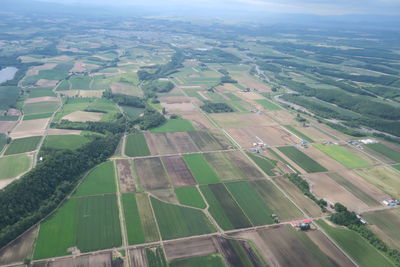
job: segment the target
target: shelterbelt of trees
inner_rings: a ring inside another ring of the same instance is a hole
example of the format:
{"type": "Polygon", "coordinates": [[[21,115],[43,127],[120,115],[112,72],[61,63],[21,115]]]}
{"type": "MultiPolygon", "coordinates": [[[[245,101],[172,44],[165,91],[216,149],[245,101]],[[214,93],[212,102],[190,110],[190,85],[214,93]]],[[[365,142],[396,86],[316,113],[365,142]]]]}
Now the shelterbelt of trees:
{"type": "Polygon", "coordinates": [[[67,150],[52,150],[42,151],[41,154],[44,160],[37,165],[34,169],[21,178],[0,191],[0,247],[2,247],[11,241],[52,212],[73,189],[86,172],[98,164],[107,160],[115,151],[120,139],[120,134],[110,134],[103,137],[97,137],[89,143],[80,148],[75,151],[67,150]]]}

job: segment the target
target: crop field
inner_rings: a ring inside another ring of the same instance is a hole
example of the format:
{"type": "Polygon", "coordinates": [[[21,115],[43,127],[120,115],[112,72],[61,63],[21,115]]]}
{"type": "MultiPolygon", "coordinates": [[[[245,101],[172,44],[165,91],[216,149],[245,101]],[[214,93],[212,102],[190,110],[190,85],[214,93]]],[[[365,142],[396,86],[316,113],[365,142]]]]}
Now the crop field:
{"type": "Polygon", "coordinates": [[[14,139],[9,146],[8,145],[6,152],[5,150],[5,155],[7,155],[23,153],[32,151],[36,149],[42,137],[40,136],[35,136],[33,137],[29,137],[17,139],[14,139]]]}
{"type": "Polygon", "coordinates": [[[191,137],[195,144],[200,150],[201,151],[211,151],[227,149],[230,145],[226,139],[220,133],[216,133],[203,131],[191,131],[193,132],[189,132],[190,138],[191,137]]]}
{"type": "Polygon", "coordinates": [[[3,157],[0,157],[0,180],[4,179],[8,179],[16,177],[21,174],[29,170],[32,161],[32,157],[25,154],[21,154],[19,155],[15,155],[3,157]]]}
{"type": "Polygon", "coordinates": [[[184,155],[183,158],[188,167],[199,184],[205,184],[216,183],[220,182],[220,180],[216,172],[212,169],[207,161],[202,154],[190,154],[188,155],[184,155]]]}
{"type": "Polygon", "coordinates": [[[240,151],[231,151],[233,152],[228,152],[226,153],[230,161],[239,168],[244,175],[250,180],[254,180],[264,178],[264,174],[256,168],[250,160],[240,151]]]}
{"type": "Polygon", "coordinates": [[[277,105],[266,99],[258,99],[260,100],[256,100],[254,101],[262,105],[265,109],[270,110],[281,110],[281,108],[277,105]]]}
{"type": "Polygon", "coordinates": [[[226,152],[219,152],[215,153],[209,153],[203,154],[204,158],[208,161],[209,164],[216,172],[221,181],[242,180],[246,178],[245,174],[243,173],[242,173],[241,169],[232,162],[226,152]]]}
{"type": "Polygon", "coordinates": [[[196,185],[196,182],[193,176],[182,157],[178,156],[169,156],[165,157],[161,157],[162,161],[174,187],[187,186],[196,185]]]}
{"type": "Polygon", "coordinates": [[[166,172],[160,159],[156,157],[155,158],[151,158],[135,159],[134,164],[135,162],[135,168],[140,181],[142,187],[148,190],[153,190],[169,188],[171,186],[166,172]]]}
{"type": "Polygon", "coordinates": [[[9,106],[11,106],[15,104],[17,102],[20,90],[18,87],[8,86],[1,86],[0,89],[0,110],[5,110],[9,108],[9,106]]]}
{"type": "Polygon", "coordinates": [[[313,173],[316,172],[322,172],[327,171],[327,169],[311,158],[309,157],[305,154],[295,147],[291,146],[288,146],[284,147],[279,147],[278,150],[280,151],[297,164],[307,172],[313,173]]]}
{"type": "Polygon", "coordinates": [[[5,134],[1,133],[0,134],[0,152],[2,151],[4,147],[7,143],[7,136],[5,134]]]}
{"type": "Polygon", "coordinates": [[[144,136],[143,133],[134,133],[127,136],[125,151],[125,154],[130,157],[146,156],[150,155],[150,152],[148,147],[144,136]]]}
{"type": "Polygon", "coordinates": [[[58,149],[69,149],[73,150],[77,149],[81,147],[90,141],[90,140],[87,136],[79,135],[51,135],[47,136],[44,142],[44,146],[45,148],[58,149]]]}
{"type": "Polygon", "coordinates": [[[334,159],[348,168],[360,168],[372,166],[369,162],[362,158],[354,154],[344,147],[343,146],[335,145],[328,145],[314,144],[315,148],[316,147],[323,152],[334,159]]]}
{"type": "Polygon", "coordinates": [[[146,257],[147,261],[147,265],[150,266],[164,267],[168,267],[163,250],[160,246],[155,246],[157,247],[153,247],[145,248],[146,257]]]}
{"type": "Polygon", "coordinates": [[[217,114],[219,113],[210,115],[217,123],[220,127],[225,128],[232,128],[255,127],[262,127],[277,126],[277,123],[267,116],[259,114],[249,113],[225,113],[217,114]]]}
{"type": "Polygon", "coordinates": [[[264,156],[257,156],[252,153],[248,153],[247,151],[247,155],[264,171],[268,176],[274,176],[277,174],[273,171],[276,167],[277,162],[264,156]]]}
{"type": "Polygon", "coordinates": [[[123,207],[124,213],[127,232],[128,237],[128,241],[130,245],[144,243],[145,241],[145,237],[142,228],[142,223],[140,217],[135,194],[123,194],[122,197],[123,207]]]}
{"type": "Polygon", "coordinates": [[[369,206],[379,206],[382,204],[362,190],[357,186],[350,182],[350,181],[339,174],[335,173],[329,173],[328,176],[347,190],[359,199],[361,200],[369,206]]]}
{"type": "Polygon", "coordinates": [[[153,133],[145,132],[144,134],[148,145],[152,155],[178,154],[179,153],[190,153],[199,151],[196,145],[193,141],[189,134],[190,132],[177,132],[157,133],[153,133]]]}
{"type": "Polygon", "coordinates": [[[201,190],[209,205],[209,211],[214,218],[220,226],[222,228],[225,230],[229,230],[233,229],[250,227],[251,225],[249,220],[232,197],[223,184],[213,184],[211,185],[204,185],[200,187],[201,190]]]}
{"type": "Polygon", "coordinates": [[[115,174],[115,169],[113,161],[109,161],[99,165],[94,169],[87,175],[79,186],[73,196],[84,196],[106,194],[116,193],[115,174]]]}
{"type": "Polygon", "coordinates": [[[91,78],[88,76],[71,76],[69,80],[72,86],[71,89],[89,90],[91,89],[90,86],[91,78]]]}
{"type": "Polygon", "coordinates": [[[323,220],[319,220],[318,225],[323,228],[325,232],[339,244],[356,262],[362,266],[370,267],[381,266],[396,266],[379,252],[356,232],[346,229],[333,227],[329,225],[323,220]]]}
{"type": "Polygon", "coordinates": [[[381,143],[373,143],[375,144],[370,144],[364,145],[371,149],[381,154],[396,163],[400,162],[400,152],[392,149],[389,147],[381,143]]]}
{"type": "Polygon", "coordinates": [[[399,209],[393,209],[389,210],[385,210],[365,213],[361,216],[368,222],[369,228],[373,231],[386,243],[393,247],[393,248],[400,249],[400,233],[398,230],[400,226],[400,213],[399,209]]]}
{"type": "Polygon", "coordinates": [[[222,267],[226,266],[222,257],[218,254],[212,254],[212,255],[193,257],[192,258],[178,259],[171,261],[169,265],[172,267],[205,267],[203,266],[212,267],[222,267]]]}
{"type": "Polygon", "coordinates": [[[400,171],[400,164],[395,164],[397,165],[392,165],[392,167],[399,171],[400,171]]]}
{"type": "Polygon", "coordinates": [[[198,208],[202,209],[206,208],[206,205],[202,197],[197,188],[198,187],[192,186],[186,186],[188,187],[183,187],[175,188],[174,190],[180,204],[184,205],[198,208]]]}
{"type": "Polygon", "coordinates": [[[285,125],[284,127],[292,133],[294,134],[300,138],[307,141],[307,142],[311,142],[311,143],[315,141],[303,133],[301,132],[297,129],[290,125],[285,125]]]}
{"type": "Polygon", "coordinates": [[[164,244],[164,247],[167,259],[170,261],[177,259],[189,258],[192,257],[203,256],[213,254],[218,252],[217,248],[212,236],[201,236],[199,237],[193,237],[190,239],[183,239],[170,242],[164,244]]]}
{"type": "Polygon", "coordinates": [[[375,186],[393,197],[400,198],[400,180],[398,172],[388,167],[384,166],[373,167],[373,168],[353,170],[356,173],[364,179],[375,186]]]}
{"type": "Polygon", "coordinates": [[[52,88],[34,88],[36,89],[31,89],[28,97],[31,98],[44,97],[48,96],[50,97],[54,97],[56,96],[54,92],[53,93],[52,88]]]}
{"type": "Polygon", "coordinates": [[[23,109],[23,113],[26,115],[42,114],[51,113],[57,110],[59,103],[56,101],[48,101],[44,102],[32,103],[24,105],[23,109]]]}
{"type": "Polygon", "coordinates": [[[50,118],[53,114],[54,113],[41,113],[41,114],[25,115],[24,114],[23,120],[33,120],[46,118],[50,118]]]}
{"type": "Polygon", "coordinates": [[[258,226],[258,225],[271,224],[274,222],[271,216],[274,212],[268,205],[259,195],[257,192],[248,182],[241,181],[239,182],[235,182],[225,183],[225,185],[236,201],[247,216],[250,220],[252,224],[258,226]]]}
{"type": "Polygon", "coordinates": [[[196,130],[193,126],[190,121],[183,119],[171,119],[173,120],[168,120],[167,122],[160,126],[156,128],[150,130],[150,132],[154,133],[173,132],[177,132],[192,131],[196,130]]]}
{"type": "Polygon", "coordinates": [[[153,214],[153,210],[149,199],[147,195],[143,193],[139,193],[141,194],[136,194],[136,198],[138,210],[142,226],[142,228],[146,242],[150,242],[159,240],[160,238],[158,231],[157,224],[155,218],[153,214]]]}
{"type": "Polygon", "coordinates": [[[136,192],[135,178],[133,176],[133,172],[131,164],[131,160],[127,159],[117,159],[116,162],[115,160],[118,174],[120,191],[123,193],[127,193],[136,192]]]}
{"type": "Polygon", "coordinates": [[[211,223],[207,218],[201,211],[193,209],[170,204],[160,201],[154,198],[151,198],[151,201],[160,231],[161,235],[164,240],[179,238],[188,236],[205,234],[214,232],[215,230],[211,223]]]}
{"type": "Polygon", "coordinates": [[[249,182],[268,205],[278,216],[281,221],[291,219],[303,218],[304,216],[298,208],[284,196],[282,192],[268,180],[260,180],[256,181],[249,182]]]}
{"type": "Polygon", "coordinates": [[[131,119],[135,119],[139,118],[140,115],[143,114],[144,110],[143,108],[138,108],[127,106],[121,106],[121,107],[126,115],[131,119]]]}
{"type": "Polygon", "coordinates": [[[62,107],[61,111],[59,111],[56,115],[54,119],[54,121],[58,121],[60,120],[67,115],[72,113],[76,111],[84,111],[94,99],[88,98],[90,99],[85,98],[81,98],[71,99],[69,97],[62,107]]]}

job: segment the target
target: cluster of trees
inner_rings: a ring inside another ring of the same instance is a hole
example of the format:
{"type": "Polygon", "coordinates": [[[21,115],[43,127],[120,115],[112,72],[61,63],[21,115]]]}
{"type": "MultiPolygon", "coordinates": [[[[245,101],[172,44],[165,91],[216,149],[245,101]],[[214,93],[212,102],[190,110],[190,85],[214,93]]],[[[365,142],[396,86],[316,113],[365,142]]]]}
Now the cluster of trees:
{"type": "Polygon", "coordinates": [[[110,91],[106,91],[103,93],[103,97],[114,101],[116,103],[120,105],[122,105],[140,108],[144,108],[146,103],[145,99],[135,96],[126,95],[120,94],[114,94],[110,91]]]}
{"type": "Polygon", "coordinates": [[[343,205],[339,203],[335,203],[334,208],[336,212],[330,216],[330,220],[336,224],[340,225],[345,226],[361,235],[365,239],[373,246],[377,249],[383,252],[389,258],[396,264],[394,265],[400,266],[400,251],[389,247],[388,245],[379,238],[368,228],[362,224],[360,220],[355,213],[350,211],[343,205]]]}
{"type": "Polygon", "coordinates": [[[221,77],[220,80],[220,84],[227,83],[236,83],[238,82],[229,75],[225,75],[221,77]]]}
{"type": "Polygon", "coordinates": [[[312,200],[320,207],[323,212],[327,212],[326,211],[327,202],[323,199],[318,199],[311,193],[309,185],[307,181],[302,178],[297,174],[290,174],[285,176],[304,193],[303,194],[312,200]]]}
{"type": "Polygon", "coordinates": [[[146,70],[139,70],[137,73],[139,80],[144,81],[156,80],[157,79],[166,77],[171,74],[177,71],[177,69],[182,67],[183,65],[182,64],[185,58],[184,54],[179,50],[176,50],[175,54],[172,56],[171,61],[166,64],[162,65],[155,66],[150,72],[146,70]]]}
{"type": "Polygon", "coordinates": [[[62,120],[58,123],[53,122],[51,125],[52,128],[65,129],[77,130],[81,130],[101,133],[104,134],[110,133],[114,134],[121,133],[125,131],[125,121],[122,119],[124,118],[120,118],[113,122],[94,122],[90,121],[84,122],[73,122],[66,120],[62,120]]]}
{"type": "Polygon", "coordinates": [[[145,130],[157,127],[165,123],[166,119],[162,114],[157,111],[153,109],[146,108],[144,112],[142,117],[140,117],[133,122],[133,124],[139,124],[140,129],[145,130]]]}
{"type": "Polygon", "coordinates": [[[81,177],[90,169],[96,165],[108,159],[115,151],[120,139],[120,135],[109,135],[105,137],[96,137],[89,143],[74,151],[68,150],[54,150],[43,154],[43,162],[39,163],[34,169],[21,178],[0,191],[0,247],[4,246],[53,211],[61,202],[73,189],[81,177]]]}
{"type": "Polygon", "coordinates": [[[145,94],[149,95],[153,95],[156,93],[164,93],[169,92],[175,87],[173,83],[171,81],[153,80],[149,80],[151,81],[144,82],[142,86],[141,87],[145,94]]]}
{"type": "Polygon", "coordinates": [[[235,55],[216,48],[212,48],[214,49],[206,50],[194,50],[190,49],[184,51],[186,55],[187,53],[188,57],[199,59],[197,60],[207,63],[237,63],[241,61],[241,59],[235,55]]]}
{"type": "Polygon", "coordinates": [[[234,112],[234,109],[229,106],[228,104],[224,103],[215,103],[207,101],[206,101],[204,105],[201,106],[201,109],[208,113],[221,113],[230,112],[234,112]]]}

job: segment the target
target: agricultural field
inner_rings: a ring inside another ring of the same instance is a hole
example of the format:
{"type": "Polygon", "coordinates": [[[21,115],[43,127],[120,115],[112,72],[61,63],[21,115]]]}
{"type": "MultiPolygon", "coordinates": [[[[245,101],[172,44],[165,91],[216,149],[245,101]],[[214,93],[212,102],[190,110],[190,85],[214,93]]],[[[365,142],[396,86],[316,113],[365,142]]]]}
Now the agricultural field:
{"type": "Polygon", "coordinates": [[[163,157],[161,158],[164,166],[172,183],[174,187],[187,186],[192,186],[197,184],[191,172],[182,157],[178,156],[166,156],[168,157],[163,157]]]}
{"type": "Polygon", "coordinates": [[[127,106],[121,106],[121,109],[122,107],[124,113],[131,119],[135,119],[139,118],[142,113],[143,115],[144,109],[142,108],[138,108],[127,106]]]}
{"type": "Polygon", "coordinates": [[[189,186],[187,187],[183,187],[175,188],[174,190],[180,204],[193,207],[202,209],[206,208],[206,204],[203,199],[196,186],[189,186]]]}
{"type": "Polygon", "coordinates": [[[46,138],[43,145],[44,148],[57,149],[69,149],[73,150],[77,149],[86,144],[91,140],[88,136],[80,135],[50,135],[46,137],[46,138]]]}
{"type": "Polygon", "coordinates": [[[284,127],[292,133],[296,135],[298,137],[308,142],[314,143],[313,142],[315,141],[309,137],[294,127],[290,125],[285,125],[284,127]]]}
{"type": "Polygon", "coordinates": [[[394,264],[379,252],[356,232],[342,228],[337,227],[333,227],[323,220],[319,220],[318,224],[333,240],[339,244],[341,248],[353,258],[356,262],[362,266],[370,267],[381,266],[395,266],[394,264]]]}
{"type": "Polygon", "coordinates": [[[25,154],[20,154],[18,155],[14,155],[2,157],[0,157],[0,167],[1,171],[0,176],[0,180],[14,178],[24,173],[29,170],[30,167],[32,162],[32,157],[25,154]]]}
{"type": "Polygon", "coordinates": [[[122,200],[124,213],[127,232],[128,237],[128,241],[130,245],[144,243],[145,239],[144,233],[142,229],[142,224],[138,208],[135,194],[122,194],[122,200]]]}
{"type": "Polygon", "coordinates": [[[48,101],[44,102],[31,103],[24,105],[23,110],[24,115],[25,115],[46,114],[51,113],[57,110],[59,105],[59,103],[55,101],[48,101]]]}
{"type": "Polygon", "coordinates": [[[134,160],[135,168],[138,178],[139,176],[140,185],[147,190],[153,190],[169,188],[171,185],[167,174],[160,158],[155,157],[153,158],[142,158],[134,160]]]}
{"type": "Polygon", "coordinates": [[[337,145],[328,145],[314,144],[314,146],[326,154],[334,159],[348,168],[357,168],[370,167],[371,163],[364,159],[354,154],[343,146],[337,145]]]}
{"type": "Polygon", "coordinates": [[[179,259],[171,261],[169,265],[172,267],[202,267],[206,266],[213,267],[222,267],[226,266],[222,257],[218,254],[213,254],[211,255],[194,257],[192,258],[179,259]]]}
{"type": "Polygon", "coordinates": [[[136,199],[138,210],[139,215],[141,222],[145,240],[146,242],[150,242],[160,240],[157,223],[153,213],[153,209],[149,199],[148,195],[144,193],[138,193],[140,194],[136,194],[136,199]]]}
{"type": "Polygon", "coordinates": [[[398,172],[388,167],[384,166],[379,166],[371,168],[364,169],[360,169],[354,170],[355,173],[384,192],[388,194],[393,197],[398,198],[400,197],[400,180],[398,172]]]}
{"type": "Polygon", "coordinates": [[[206,159],[209,164],[216,172],[221,181],[242,180],[246,178],[245,174],[243,173],[242,173],[241,169],[232,162],[229,156],[229,152],[221,152],[219,153],[207,153],[203,154],[204,158],[206,159]]]}
{"type": "Polygon", "coordinates": [[[284,154],[289,158],[292,160],[307,172],[311,173],[318,172],[322,172],[327,171],[327,169],[311,158],[295,147],[289,146],[285,146],[287,147],[279,147],[278,150],[284,154]]]}
{"type": "Polygon", "coordinates": [[[256,102],[266,109],[269,110],[281,110],[281,108],[279,106],[272,102],[266,99],[258,99],[260,100],[255,100],[255,102],[256,102]]]}
{"type": "Polygon", "coordinates": [[[191,137],[190,132],[176,132],[158,133],[154,133],[144,132],[145,138],[150,150],[152,155],[161,155],[170,154],[187,153],[198,152],[199,150],[194,141],[191,137]]]}
{"type": "Polygon", "coordinates": [[[220,179],[217,174],[211,167],[203,155],[204,154],[190,154],[188,155],[184,155],[183,158],[185,162],[189,168],[197,182],[200,184],[207,184],[216,183],[220,182],[220,179]]]}
{"type": "Polygon", "coordinates": [[[193,209],[166,203],[152,197],[151,196],[151,201],[160,231],[163,240],[174,239],[182,237],[211,233],[215,231],[214,227],[204,214],[201,211],[193,209]]]}
{"type": "Polygon", "coordinates": [[[399,163],[400,161],[400,151],[397,151],[381,143],[375,143],[373,144],[366,144],[365,146],[375,151],[394,162],[395,163],[399,163]]]}
{"type": "Polygon", "coordinates": [[[247,153],[247,155],[269,176],[275,176],[276,174],[276,170],[275,170],[277,162],[264,156],[258,156],[251,153],[247,153]]]}
{"type": "Polygon", "coordinates": [[[22,153],[29,152],[35,150],[36,150],[41,138],[43,137],[39,136],[35,136],[33,137],[29,137],[18,139],[14,139],[9,146],[8,145],[6,152],[5,150],[5,155],[9,155],[22,153]]]}
{"type": "Polygon", "coordinates": [[[132,157],[146,156],[150,155],[150,152],[148,147],[144,136],[143,133],[135,133],[128,135],[126,140],[125,153],[127,156],[132,157]]]}
{"type": "Polygon", "coordinates": [[[150,132],[155,133],[174,132],[179,132],[192,131],[196,130],[193,126],[190,121],[183,119],[171,119],[162,125],[156,128],[150,130],[150,132]]]}

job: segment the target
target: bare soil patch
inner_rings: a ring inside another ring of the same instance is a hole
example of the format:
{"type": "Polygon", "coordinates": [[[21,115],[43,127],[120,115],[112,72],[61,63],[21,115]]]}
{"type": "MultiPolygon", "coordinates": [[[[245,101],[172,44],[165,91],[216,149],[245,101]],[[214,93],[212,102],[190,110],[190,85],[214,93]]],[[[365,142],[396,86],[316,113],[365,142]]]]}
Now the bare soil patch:
{"type": "Polygon", "coordinates": [[[44,97],[30,98],[25,101],[25,104],[33,103],[46,102],[57,102],[58,100],[58,98],[56,97],[52,97],[46,96],[44,97]]]}
{"type": "Polygon", "coordinates": [[[104,114],[103,113],[95,112],[76,111],[67,115],[62,118],[64,120],[68,120],[73,122],[77,122],[96,121],[100,121],[104,114]]]}
{"type": "Polygon", "coordinates": [[[39,79],[36,84],[37,86],[44,87],[53,87],[57,85],[58,81],[59,80],[53,80],[39,79]]]}
{"type": "Polygon", "coordinates": [[[54,63],[47,63],[45,64],[40,66],[36,66],[29,69],[26,75],[27,76],[34,76],[39,75],[39,72],[43,70],[50,70],[54,68],[54,67],[58,65],[54,63]]]}
{"type": "Polygon", "coordinates": [[[18,121],[0,121],[0,133],[6,133],[11,131],[17,122],[18,121]]]}
{"type": "Polygon", "coordinates": [[[134,178],[132,174],[132,170],[130,160],[126,159],[118,159],[117,161],[116,159],[116,164],[118,173],[120,189],[122,193],[136,192],[136,190],[134,178]]]}
{"type": "Polygon", "coordinates": [[[207,255],[212,254],[218,252],[214,244],[212,237],[200,237],[198,238],[193,238],[185,240],[175,241],[166,243],[164,247],[165,249],[166,256],[169,261],[176,259],[192,257],[207,255]]]}
{"type": "Polygon", "coordinates": [[[283,110],[277,110],[273,111],[266,111],[267,116],[273,119],[278,123],[282,125],[291,125],[295,123],[295,116],[291,113],[289,111],[283,110]]]}
{"type": "Polygon", "coordinates": [[[231,152],[226,152],[227,156],[231,159],[232,163],[238,167],[247,177],[250,180],[256,180],[264,178],[264,176],[248,159],[244,156],[242,152],[238,151],[233,151],[231,152]]]}
{"type": "Polygon", "coordinates": [[[242,75],[237,75],[233,74],[233,78],[239,82],[239,84],[243,85],[245,87],[253,89],[256,89],[261,92],[271,92],[271,88],[262,82],[246,74],[242,75]]]}
{"type": "Polygon", "coordinates": [[[167,104],[177,104],[186,103],[190,103],[190,99],[188,97],[184,96],[164,96],[159,98],[160,101],[167,104]]]}
{"type": "Polygon", "coordinates": [[[14,263],[22,262],[29,257],[32,251],[32,247],[37,233],[38,228],[37,227],[30,230],[15,240],[7,246],[0,250],[0,265],[6,265],[14,263]]]}
{"type": "Polygon", "coordinates": [[[78,130],[74,130],[60,129],[48,129],[47,134],[50,135],[80,135],[82,131],[78,130]]]}
{"type": "Polygon", "coordinates": [[[179,204],[179,202],[173,189],[162,189],[164,190],[159,190],[151,191],[151,195],[152,195],[162,201],[173,204],[179,204]]]}
{"type": "Polygon", "coordinates": [[[112,267],[116,267],[121,265],[119,265],[115,266],[112,261],[112,255],[109,251],[108,253],[102,253],[90,255],[86,255],[68,258],[64,259],[60,259],[55,261],[49,261],[48,263],[48,267],[89,267],[93,266],[112,267]]]}
{"type": "Polygon", "coordinates": [[[145,133],[145,137],[150,149],[152,155],[158,155],[175,154],[182,153],[197,152],[199,151],[197,147],[193,141],[190,137],[189,133],[185,132],[172,132],[168,133],[157,133],[153,134],[149,133],[145,133]]]}
{"type": "Polygon", "coordinates": [[[176,112],[188,112],[195,111],[197,110],[195,106],[191,103],[190,102],[182,103],[176,103],[172,104],[163,102],[161,102],[162,106],[165,107],[166,110],[173,113],[176,112]]]}
{"type": "Polygon", "coordinates": [[[13,108],[8,109],[5,113],[4,116],[19,116],[21,115],[21,111],[20,110],[13,108]]]}
{"type": "Polygon", "coordinates": [[[231,128],[252,127],[273,126],[277,126],[278,124],[268,117],[264,115],[251,113],[249,114],[226,113],[225,113],[221,114],[215,114],[209,115],[223,128],[231,128]]]}
{"type": "Polygon", "coordinates": [[[193,111],[189,112],[185,111],[186,112],[175,112],[178,114],[182,116],[182,118],[189,120],[196,129],[202,130],[215,129],[215,126],[203,115],[197,111],[193,111]]]}
{"type": "Polygon", "coordinates": [[[139,178],[141,186],[146,189],[149,190],[165,189],[171,186],[169,182],[168,178],[161,161],[160,158],[154,157],[156,158],[151,158],[135,159],[135,168],[139,178]]]}
{"type": "Polygon", "coordinates": [[[167,157],[163,157],[161,158],[164,165],[167,171],[173,185],[175,187],[187,186],[196,185],[196,181],[195,180],[183,159],[179,156],[169,156],[167,157]]]}
{"type": "MultiPolygon", "coordinates": [[[[126,83],[113,82],[110,87],[111,87],[112,93],[117,94],[124,94],[128,95],[139,96],[143,95],[141,90],[138,89],[133,86],[126,83]]],[[[106,89],[108,88],[103,88],[106,89]]]]}
{"type": "Polygon", "coordinates": [[[320,174],[307,174],[306,179],[310,182],[311,190],[317,197],[325,199],[328,203],[333,204],[337,202],[340,202],[351,210],[359,212],[368,208],[368,205],[367,205],[344,188],[329,177],[328,175],[319,173],[320,174]]]}
{"type": "Polygon", "coordinates": [[[129,250],[129,255],[131,260],[132,266],[148,267],[146,266],[148,266],[146,254],[144,248],[137,248],[129,250]]]}
{"type": "Polygon", "coordinates": [[[47,126],[50,121],[50,118],[47,118],[43,119],[39,119],[33,120],[23,121],[16,126],[13,130],[10,135],[10,137],[14,139],[19,138],[34,136],[40,136],[44,134],[47,126]]]}
{"type": "Polygon", "coordinates": [[[101,98],[103,94],[103,92],[106,90],[79,90],[78,92],[78,96],[85,97],[92,97],[101,98]]]}

